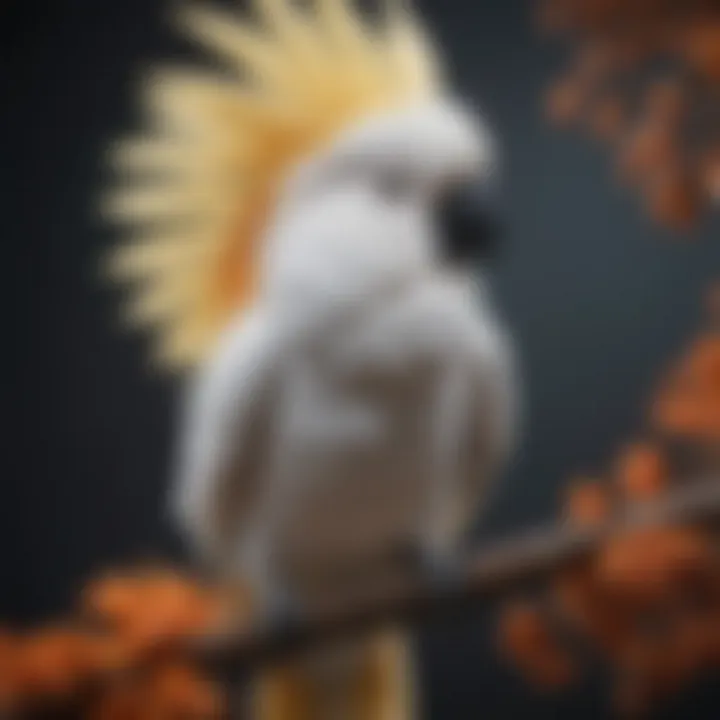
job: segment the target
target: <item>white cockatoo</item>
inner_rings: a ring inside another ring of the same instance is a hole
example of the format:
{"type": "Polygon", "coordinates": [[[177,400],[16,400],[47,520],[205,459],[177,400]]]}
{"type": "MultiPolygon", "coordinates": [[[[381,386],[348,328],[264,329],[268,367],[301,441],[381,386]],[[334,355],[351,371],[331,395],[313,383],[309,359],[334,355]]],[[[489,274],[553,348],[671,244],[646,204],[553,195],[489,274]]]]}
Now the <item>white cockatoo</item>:
{"type": "MultiPolygon", "coordinates": [[[[512,446],[517,418],[515,376],[509,338],[496,315],[481,273],[495,220],[490,199],[496,183],[496,147],[482,117],[450,92],[442,80],[437,57],[411,11],[393,6],[371,23],[341,0],[323,0],[301,10],[289,0],[258,0],[259,21],[253,25],[202,6],[182,11],[185,27],[228,60],[236,78],[177,72],[153,73],[149,87],[155,129],[148,137],[120,145],[115,156],[134,180],[112,197],[110,208],[140,231],[113,256],[113,272],[135,283],[130,318],[158,329],[160,360],[190,369],[171,507],[201,559],[227,579],[243,577],[268,609],[311,602],[332,591],[337,571],[368,578],[407,548],[440,573],[451,565],[461,538],[512,446]]],[[[412,713],[401,692],[404,661],[387,637],[351,648],[352,661],[332,682],[347,688],[339,703],[319,668],[299,670],[321,690],[309,715],[302,715],[297,700],[281,711],[288,687],[277,680],[265,694],[264,717],[403,718],[412,713]],[[382,670],[373,701],[361,700],[349,688],[372,657],[382,670]]]]}

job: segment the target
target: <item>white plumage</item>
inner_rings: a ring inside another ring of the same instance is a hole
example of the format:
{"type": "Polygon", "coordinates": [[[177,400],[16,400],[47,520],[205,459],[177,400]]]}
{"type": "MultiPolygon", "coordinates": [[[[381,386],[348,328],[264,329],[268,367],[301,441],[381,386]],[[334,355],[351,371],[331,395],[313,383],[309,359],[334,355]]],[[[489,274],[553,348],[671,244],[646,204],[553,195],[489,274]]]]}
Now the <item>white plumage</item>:
{"type": "Polygon", "coordinates": [[[200,370],[187,415],[177,506],[186,527],[223,570],[253,578],[261,593],[297,592],[305,577],[331,566],[370,566],[390,551],[414,546],[439,555],[451,553],[510,444],[515,420],[511,352],[480,278],[443,269],[436,252],[441,240],[433,224],[434,200],[448,184],[489,176],[493,161],[485,129],[477,118],[459,106],[441,101],[373,118],[348,131],[335,145],[297,170],[281,196],[276,222],[268,227],[260,293],[250,312],[241,314],[225,334],[213,359],[200,370]],[[382,150],[375,158],[370,152],[374,140],[382,150]]]}
{"type": "MultiPolygon", "coordinates": [[[[342,0],[318,0],[311,10],[300,10],[289,0],[258,0],[259,25],[242,23],[202,8],[183,14],[190,33],[220,53],[240,76],[233,82],[184,72],[154,75],[148,98],[154,129],[149,136],[117,147],[116,158],[128,181],[108,204],[113,213],[136,228],[136,235],[112,257],[113,274],[131,285],[130,320],[156,330],[160,359],[169,366],[191,368],[172,493],[172,509],[198,554],[224,576],[249,581],[266,607],[288,594],[307,603],[335,591],[325,573],[341,570],[370,583],[394,553],[412,548],[435,562],[448,560],[512,446],[517,417],[516,380],[509,338],[495,314],[484,280],[471,270],[452,270],[441,261],[444,238],[437,224],[437,206],[447,192],[466,183],[490,183],[496,166],[495,147],[481,117],[464,106],[442,85],[438,61],[414,16],[394,4],[380,23],[367,23],[342,0]]],[[[350,691],[346,694],[347,717],[399,720],[411,712],[403,697],[404,653],[381,647],[379,664],[385,674],[375,693],[383,714],[368,714],[350,691]]],[[[324,674],[307,676],[319,683],[322,711],[338,718],[324,674]]],[[[352,664],[374,656],[372,648],[351,653],[352,664]]],[[[341,681],[361,682],[361,672],[350,669],[341,681]]],[[[282,681],[266,697],[280,703],[282,681]]],[[[262,717],[287,719],[281,710],[262,717]]],[[[308,717],[324,717],[317,706],[308,717]]]]}

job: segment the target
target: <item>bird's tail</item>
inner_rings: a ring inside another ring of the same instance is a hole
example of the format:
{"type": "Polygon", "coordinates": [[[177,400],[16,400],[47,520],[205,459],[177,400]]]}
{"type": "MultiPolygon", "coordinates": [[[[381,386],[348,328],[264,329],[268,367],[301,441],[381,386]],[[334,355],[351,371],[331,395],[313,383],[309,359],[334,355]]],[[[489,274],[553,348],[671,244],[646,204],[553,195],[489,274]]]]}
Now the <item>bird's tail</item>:
{"type": "Polygon", "coordinates": [[[253,720],[412,720],[416,717],[409,643],[407,637],[400,633],[386,632],[348,647],[329,650],[316,657],[301,660],[270,670],[258,679],[251,699],[252,707],[250,715],[253,720]]]}

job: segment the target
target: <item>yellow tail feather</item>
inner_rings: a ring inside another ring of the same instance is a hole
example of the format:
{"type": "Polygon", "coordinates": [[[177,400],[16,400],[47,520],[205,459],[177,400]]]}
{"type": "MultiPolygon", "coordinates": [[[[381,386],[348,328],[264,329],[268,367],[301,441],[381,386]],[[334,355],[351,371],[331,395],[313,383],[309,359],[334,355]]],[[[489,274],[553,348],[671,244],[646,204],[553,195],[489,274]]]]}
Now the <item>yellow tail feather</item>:
{"type": "Polygon", "coordinates": [[[299,662],[269,671],[266,675],[258,679],[250,715],[251,720],[412,720],[416,717],[412,683],[412,671],[407,638],[395,633],[386,633],[365,642],[357,647],[358,661],[346,676],[331,681],[318,672],[317,666],[299,662]]]}

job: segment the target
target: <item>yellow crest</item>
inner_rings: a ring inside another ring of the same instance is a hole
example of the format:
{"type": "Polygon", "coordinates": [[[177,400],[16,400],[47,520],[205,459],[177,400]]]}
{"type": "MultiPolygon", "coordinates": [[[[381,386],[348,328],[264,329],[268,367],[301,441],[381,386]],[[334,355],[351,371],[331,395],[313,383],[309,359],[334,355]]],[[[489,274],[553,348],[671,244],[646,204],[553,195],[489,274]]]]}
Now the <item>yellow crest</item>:
{"type": "Polygon", "coordinates": [[[300,9],[290,0],[256,0],[256,16],[250,21],[199,5],[189,6],[178,12],[184,30],[220,56],[231,72],[231,78],[186,70],[158,70],[150,75],[145,96],[150,125],[144,136],[119,143],[111,153],[121,181],[104,207],[111,217],[131,225],[132,236],[111,254],[111,277],[131,285],[126,317],[132,324],[150,328],[158,340],[156,358],[165,366],[182,367],[201,361],[232,314],[252,300],[258,265],[258,247],[277,192],[292,166],[367,114],[418,100],[437,91],[439,81],[435,58],[418,24],[408,10],[392,4],[378,20],[370,22],[344,0],[315,0],[311,7],[300,9]]]}

